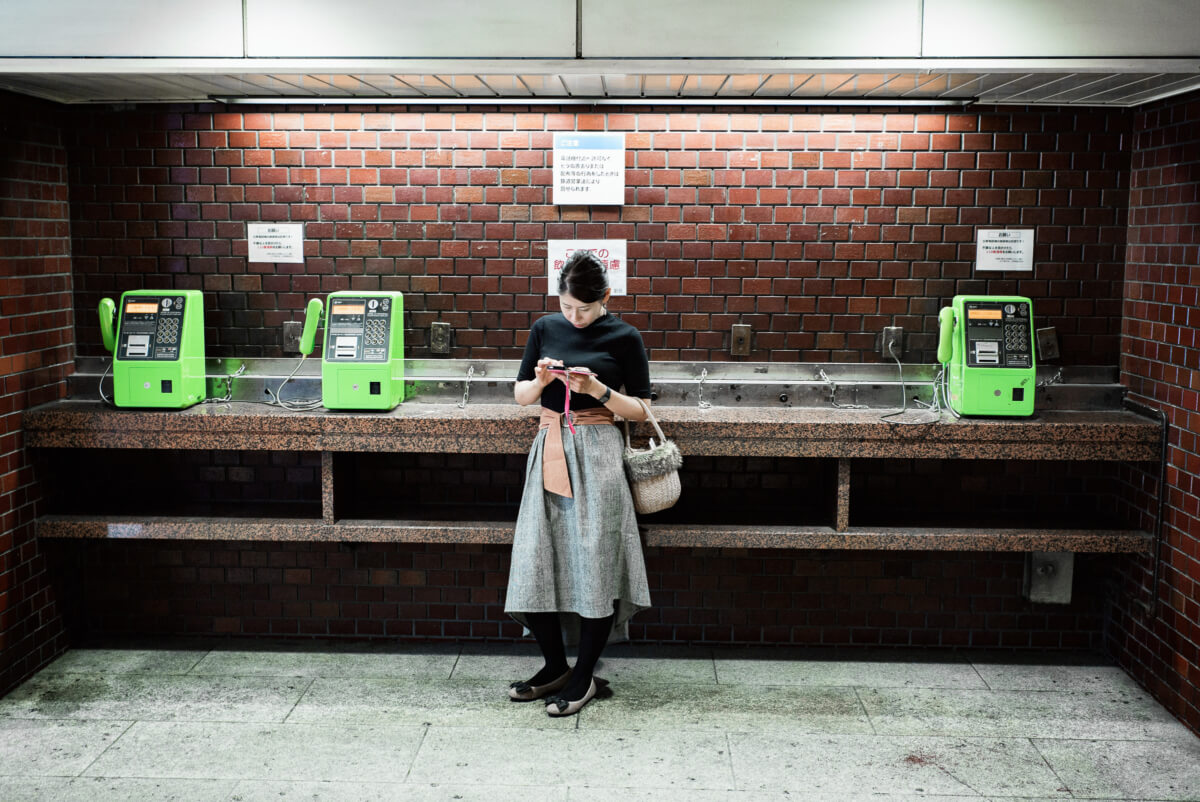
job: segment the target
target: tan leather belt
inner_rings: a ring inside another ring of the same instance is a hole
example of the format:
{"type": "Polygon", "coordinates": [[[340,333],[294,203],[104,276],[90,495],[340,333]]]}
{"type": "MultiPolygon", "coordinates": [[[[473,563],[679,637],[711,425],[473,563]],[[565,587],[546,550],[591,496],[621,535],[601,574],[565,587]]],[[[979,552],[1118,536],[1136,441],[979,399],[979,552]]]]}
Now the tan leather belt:
{"type": "MultiPolygon", "coordinates": [[[[563,414],[542,407],[539,429],[549,429],[544,443],[542,461],[543,485],[545,490],[568,498],[573,498],[571,484],[566,462],[562,436],[563,414]]],[[[614,414],[606,408],[600,407],[569,412],[572,424],[583,425],[614,424],[614,414]]]]}

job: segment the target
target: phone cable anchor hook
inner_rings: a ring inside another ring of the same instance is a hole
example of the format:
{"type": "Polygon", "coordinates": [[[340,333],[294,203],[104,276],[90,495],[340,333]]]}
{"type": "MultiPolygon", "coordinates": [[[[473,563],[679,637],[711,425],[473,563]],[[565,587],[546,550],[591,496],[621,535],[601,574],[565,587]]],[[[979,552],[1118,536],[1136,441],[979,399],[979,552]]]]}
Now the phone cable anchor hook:
{"type": "Polygon", "coordinates": [[[468,369],[464,383],[464,392],[461,400],[457,405],[459,409],[465,409],[466,406],[469,400],[470,386],[474,373],[474,367],[472,364],[468,369]]]}
{"type": "Polygon", "coordinates": [[[708,401],[704,400],[703,390],[703,386],[708,374],[707,368],[703,368],[697,383],[698,385],[698,408],[702,410],[710,409],[711,405],[708,401]]]}
{"type": "Polygon", "coordinates": [[[232,400],[233,392],[232,387],[234,379],[244,374],[246,370],[246,363],[242,362],[236,371],[232,373],[218,378],[217,381],[223,381],[225,384],[225,392],[223,396],[218,398],[206,398],[203,403],[226,403],[232,400]]]}
{"type": "Polygon", "coordinates": [[[1063,382],[1063,372],[1061,367],[1056,370],[1056,371],[1050,378],[1037,382],[1036,387],[1046,387],[1063,382]]]}
{"type": "Polygon", "coordinates": [[[837,397],[838,385],[828,377],[823,368],[819,368],[817,374],[817,378],[826,383],[830,391],[830,402],[833,407],[839,409],[865,409],[868,405],[860,404],[844,404],[838,402],[837,397]]]}

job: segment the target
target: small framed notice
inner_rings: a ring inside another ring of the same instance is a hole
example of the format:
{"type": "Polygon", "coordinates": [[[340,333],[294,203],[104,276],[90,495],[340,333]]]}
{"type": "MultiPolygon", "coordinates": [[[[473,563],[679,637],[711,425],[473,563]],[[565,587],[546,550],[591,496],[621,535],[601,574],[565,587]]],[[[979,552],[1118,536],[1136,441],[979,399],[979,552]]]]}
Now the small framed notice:
{"type": "Polygon", "coordinates": [[[556,132],[553,138],[553,205],[620,205],[624,204],[625,142],[623,133],[592,132],[580,133],[556,132]]]}
{"type": "Polygon", "coordinates": [[[547,245],[547,295],[557,295],[559,278],[562,268],[569,257],[578,250],[589,250],[597,257],[607,270],[609,286],[614,297],[626,295],[627,262],[626,257],[627,240],[548,240],[547,245]]]}
{"type": "Polygon", "coordinates": [[[303,223],[247,223],[248,262],[304,263],[303,247],[304,242],[303,223]]]}
{"type": "Polygon", "coordinates": [[[991,229],[977,231],[976,271],[1018,271],[1031,272],[1033,268],[1034,231],[1030,229],[991,229]]]}

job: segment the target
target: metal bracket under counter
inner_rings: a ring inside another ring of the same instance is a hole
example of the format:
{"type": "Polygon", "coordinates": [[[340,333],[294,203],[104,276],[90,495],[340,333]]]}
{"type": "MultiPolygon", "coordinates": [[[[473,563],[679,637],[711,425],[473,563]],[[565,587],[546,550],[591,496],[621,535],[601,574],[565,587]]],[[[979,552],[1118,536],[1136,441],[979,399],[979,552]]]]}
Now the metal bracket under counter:
{"type": "MultiPolygon", "coordinates": [[[[657,404],[686,407],[795,407],[886,410],[900,408],[902,393],[909,407],[929,405],[939,365],[905,364],[902,378],[895,364],[703,362],[650,362],[653,395],[657,404]]],[[[512,402],[512,388],[520,363],[516,360],[425,360],[405,360],[405,403],[464,405],[512,402]]],[[[320,361],[276,358],[211,358],[205,363],[210,401],[269,401],[282,385],[282,398],[293,403],[320,398],[320,361]],[[284,386],[283,382],[295,371],[295,376],[284,386]]],[[[1119,409],[1124,393],[1114,367],[1099,366],[1051,367],[1039,367],[1036,409],[1087,410],[1119,409]]],[[[98,358],[79,358],[69,382],[69,396],[78,399],[98,398],[98,386],[109,360],[98,358]]]]}

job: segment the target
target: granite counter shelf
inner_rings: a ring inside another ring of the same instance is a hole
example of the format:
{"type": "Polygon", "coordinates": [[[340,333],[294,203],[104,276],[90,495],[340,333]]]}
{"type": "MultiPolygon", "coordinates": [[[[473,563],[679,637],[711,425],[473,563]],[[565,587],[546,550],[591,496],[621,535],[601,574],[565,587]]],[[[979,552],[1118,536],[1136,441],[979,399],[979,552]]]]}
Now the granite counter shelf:
{"type": "MultiPolygon", "coordinates": [[[[946,412],[936,425],[904,425],[881,420],[882,410],[849,410],[804,407],[790,408],[678,407],[658,406],[656,417],[685,454],[710,455],[853,458],[986,459],[1149,461],[1158,459],[1159,431],[1156,423],[1126,411],[1045,411],[1029,419],[955,419],[946,412]]],[[[115,409],[90,401],[63,401],[30,409],[23,418],[27,445],[40,448],[238,449],[333,452],[526,453],[537,428],[538,409],[508,404],[453,405],[408,403],[388,413],[296,412],[245,402],[200,405],[179,412],[115,409]]]]}
{"type": "MultiPolygon", "coordinates": [[[[489,520],[472,520],[472,510],[447,508],[443,517],[414,519],[402,514],[381,515],[356,507],[340,483],[369,455],[439,454],[524,455],[537,428],[537,410],[509,404],[405,404],[389,413],[293,412],[246,402],[201,405],[181,412],[115,409],[90,401],[61,401],[27,411],[24,422],[27,445],[60,455],[58,465],[86,464],[85,456],[140,449],[152,463],[155,451],[306,455],[314,478],[286,516],[272,516],[248,507],[241,515],[158,515],[129,498],[129,510],[51,510],[37,522],[40,537],[294,541],[502,543],[510,542],[514,508],[498,507],[489,520]]],[[[1030,419],[955,419],[947,413],[934,425],[893,424],[880,419],[881,410],[659,406],[655,414],[686,455],[697,457],[757,457],[805,461],[828,479],[812,486],[827,496],[819,513],[806,512],[786,521],[738,519],[735,508],[726,520],[649,520],[642,525],[648,546],[770,548],[1117,552],[1149,552],[1153,544],[1148,533],[1093,521],[1055,528],[1039,520],[1018,520],[1015,527],[960,520],[919,527],[906,520],[880,521],[877,514],[852,517],[851,472],[862,474],[883,460],[946,461],[1034,461],[1084,463],[1153,462],[1159,458],[1161,432],[1156,422],[1122,410],[1076,412],[1048,410],[1030,419]]],[[[303,476],[303,461],[286,469],[303,476]]],[[[67,482],[71,476],[54,476],[51,481],[67,482]]]]}

